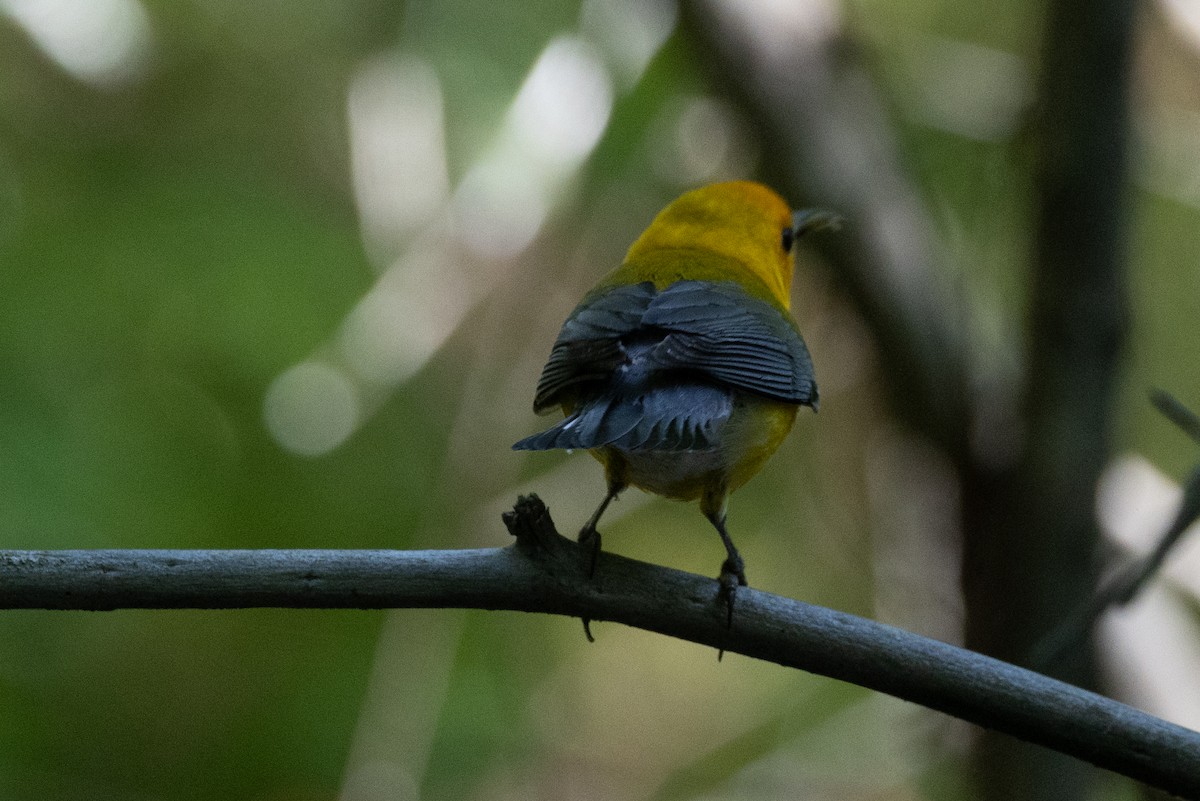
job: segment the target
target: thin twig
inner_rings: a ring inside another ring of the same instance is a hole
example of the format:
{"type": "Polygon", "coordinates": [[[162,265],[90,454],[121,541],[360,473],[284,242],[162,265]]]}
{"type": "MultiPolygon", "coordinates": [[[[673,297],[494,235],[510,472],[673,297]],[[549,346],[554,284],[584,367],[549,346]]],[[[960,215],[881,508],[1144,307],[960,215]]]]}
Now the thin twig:
{"type": "Polygon", "coordinates": [[[1150,396],[1151,401],[1155,408],[1183,431],[1196,442],[1200,443],[1200,415],[1198,415],[1165,390],[1157,389],[1151,391],[1150,396]]]}
{"type": "MultiPolygon", "coordinates": [[[[1087,603],[1081,605],[1063,619],[1032,651],[1031,663],[1041,669],[1049,668],[1088,637],[1101,616],[1110,608],[1129,604],[1159,571],[1184,534],[1200,517],[1200,465],[1197,465],[1184,485],[1182,496],[1174,518],[1150,553],[1114,572],[1087,603]]],[[[1154,390],[1150,399],[1157,409],[1196,441],[1200,442],[1200,418],[1166,391],[1154,390]]]]}
{"type": "Polygon", "coordinates": [[[548,613],[613,621],[862,685],[1043,745],[1186,797],[1200,798],[1200,735],[1093,693],[975,653],[851,615],[746,588],[740,591],[734,626],[730,631],[712,579],[602,553],[593,580],[585,577],[577,544],[558,535],[543,503],[532,497],[521,499],[504,520],[517,540],[513,547],[454,551],[331,551],[309,550],[210,551],[0,551],[0,608],[103,610],[126,608],[470,608],[548,613]]]}

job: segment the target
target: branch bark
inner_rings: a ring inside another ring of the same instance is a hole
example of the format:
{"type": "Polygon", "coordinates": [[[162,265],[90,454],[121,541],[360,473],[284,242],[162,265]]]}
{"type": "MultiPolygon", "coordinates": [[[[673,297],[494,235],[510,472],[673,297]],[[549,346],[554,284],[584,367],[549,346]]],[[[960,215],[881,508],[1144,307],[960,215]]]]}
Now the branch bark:
{"type": "Polygon", "coordinates": [[[560,536],[540,499],[523,497],[505,520],[517,543],[506,548],[447,551],[228,550],[0,551],[0,608],[80,610],[283,607],[294,608],[469,608],[549,613],[617,622],[858,684],[1060,751],[1185,797],[1200,798],[1200,735],[1096,694],[960,648],[851,615],[754,590],[739,589],[734,626],[728,630],[712,579],[602,553],[593,579],[586,578],[583,555],[577,544],[560,536]]]}

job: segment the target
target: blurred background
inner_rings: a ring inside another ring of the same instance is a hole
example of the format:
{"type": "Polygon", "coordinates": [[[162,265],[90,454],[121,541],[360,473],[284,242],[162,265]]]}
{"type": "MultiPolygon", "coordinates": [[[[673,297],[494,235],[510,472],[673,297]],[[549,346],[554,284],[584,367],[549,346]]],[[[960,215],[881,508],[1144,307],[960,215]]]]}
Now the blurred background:
{"type": "MultiPolygon", "coordinates": [[[[1041,342],[1025,321],[1038,309],[1039,101],[1050,5],[810,0],[677,5],[669,0],[495,3],[455,0],[234,3],[227,0],[0,0],[0,548],[451,548],[507,545],[499,515],[521,492],[538,491],[565,533],[578,529],[604,492],[599,466],[584,455],[511,453],[511,443],[545,425],[529,411],[537,376],[564,315],[666,203],[684,190],[714,180],[757,176],[800,203],[833,207],[849,218],[838,243],[806,242],[799,255],[793,305],[816,365],[822,411],[803,414],[777,457],[730,504],[730,525],[753,586],[962,643],[965,620],[989,618],[965,608],[959,582],[981,475],[1006,475],[1053,438],[1023,416],[1029,398],[1056,397],[1029,367],[1041,342]],[[940,386],[966,414],[940,413],[931,400],[940,386]],[[771,103],[792,81],[811,94],[771,103]],[[741,61],[722,42],[762,56],[741,61]]],[[[969,797],[980,753],[970,726],[846,685],[611,624],[593,623],[598,642],[588,646],[575,620],[510,613],[258,611],[223,612],[0,613],[0,799],[949,799],[969,797]]],[[[1200,2],[1159,0],[1138,5],[1131,21],[1128,164],[1115,257],[1127,293],[1123,348],[1097,397],[1103,439],[1085,467],[1084,515],[1098,520],[1099,552],[1144,552],[1170,519],[1197,448],[1148,404],[1146,390],[1160,386],[1200,409],[1200,2]]],[[[1093,680],[1107,692],[1194,728],[1200,726],[1200,553],[1186,543],[1138,603],[1101,621],[1093,680]]],[[[607,550],[715,576],[722,548],[697,508],[628,492],[604,518],[607,550]]],[[[1092,548],[1050,550],[1043,585],[1094,579],[1092,548]]],[[[1141,798],[1133,783],[1100,773],[1074,787],[1079,798],[1141,798]]],[[[1123,162],[1091,166],[1122,181],[1123,162]]]]}

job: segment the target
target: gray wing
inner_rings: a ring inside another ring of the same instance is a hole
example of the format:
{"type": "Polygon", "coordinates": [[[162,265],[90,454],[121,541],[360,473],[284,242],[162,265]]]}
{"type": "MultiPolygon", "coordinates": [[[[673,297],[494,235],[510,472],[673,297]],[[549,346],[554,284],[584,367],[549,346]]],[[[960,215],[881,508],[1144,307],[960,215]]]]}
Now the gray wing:
{"type": "Polygon", "coordinates": [[[540,413],[553,406],[582,386],[603,381],[614,372],[623,360],[621,340],[640,330],[642,318],[657,293],[652,282],[621,286],[589,294],[572,312],[564,323],[539,380],[534,403],[534,411],[540,413]]]}
{"type": "Polygon", "coordinates": [[[668,332],[655,352],[656,361],[665,369],[683,369],[700,371],[725,384],[773,399],[800,404],[816,405],[817,393],[811,357],[792,319],[774,306],[749,294],[732,282],[681,281],[671,285],[653,299],[641,320],[642,325],[668,332]]]}
{"type": "Polygon", "coordinates": [[[541,413],[585,386],[603,384],[626,359],[630,342],[654,343],[646,358],[663,371],[681,370],[705,374],[720,383],[769,398],[799,404],[816,405],[817,394],[811,357],[792,319],[771,304],[750,295],[733,282],[679,281],[658,292],[650,282],[607,289],[586,298],[565,321],[539,381],[533,408],[541,413]]]}

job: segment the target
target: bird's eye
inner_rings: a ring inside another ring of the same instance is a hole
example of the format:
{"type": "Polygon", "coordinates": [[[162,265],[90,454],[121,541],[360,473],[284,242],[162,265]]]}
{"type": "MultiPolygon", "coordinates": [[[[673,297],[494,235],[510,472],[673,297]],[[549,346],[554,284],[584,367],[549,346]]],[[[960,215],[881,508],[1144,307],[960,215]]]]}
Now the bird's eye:
{"type": "Polygon", "coordinates": [[[792,227],[787,227],[782,230],[781,244],[784,252],[790,252],[794,243],[795,235],[792,227]]]}

